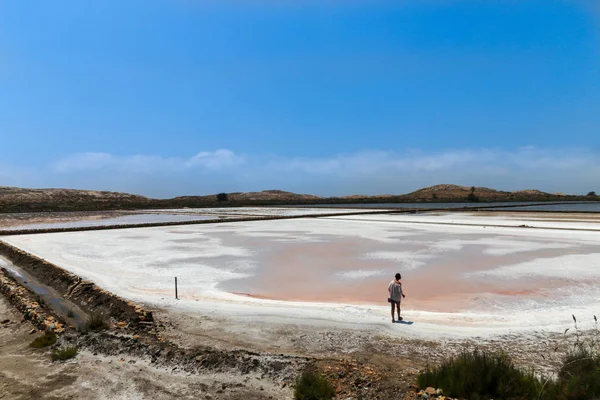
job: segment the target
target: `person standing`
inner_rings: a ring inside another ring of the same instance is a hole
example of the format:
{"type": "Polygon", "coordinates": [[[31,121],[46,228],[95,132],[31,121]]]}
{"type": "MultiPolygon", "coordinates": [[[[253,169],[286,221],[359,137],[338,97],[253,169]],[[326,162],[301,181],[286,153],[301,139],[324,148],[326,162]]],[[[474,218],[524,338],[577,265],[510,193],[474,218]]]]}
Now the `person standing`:
{"type": "Polygon", "coordinates": [[[389,296],[388,301],[391,305],[391,310],[392,322],[395,323],[395,308],[397,311],[398,321],[402,321],[403,319],[400,314],[401,314],[401,300],[406,297],[403,292],[402,288],[401,279],[401,274],[397,273],[395,275],[395,279],[391,281],[388,287],[389,296]]]}

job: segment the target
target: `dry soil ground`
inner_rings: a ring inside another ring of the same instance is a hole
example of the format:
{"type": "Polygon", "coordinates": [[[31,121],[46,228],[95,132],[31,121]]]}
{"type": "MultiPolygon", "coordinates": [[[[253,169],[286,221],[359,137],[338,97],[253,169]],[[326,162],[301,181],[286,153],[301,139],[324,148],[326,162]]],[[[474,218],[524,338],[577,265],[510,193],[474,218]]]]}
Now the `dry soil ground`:
{"type": "Polygon", "coordinates": [[[527,335],[509,335],[492,339],[460,339],[423,340],[407,337],[401,334],[386,334],[381,326],[365,326],[359,327],[324,324],[305,324],[300,321],[296,324],[272,322],[266,315],[262,321],[232,320],[222,316],[210,315],[194,315],[179,312],[155,310],[154,315],[166,326],[160,334],[185,348],[192,348],[196,346],[208,346],[220,349],[238,348],[270,353],[316,358],[316,364],[325,371],[338,391],[336,399],[413,399],[418,373],[429,365],[436,365],[451,356],[464,351],[482,350],[488,352],[504,352],[510,355],[516,363],[524,368],[532,368],[547,375],[555,372],[573,337],[540,332],[527,335]]]}
{"type": "Polygon", "coordinates": [[[182,373],[163,368],[156,368],[147,361],[124,356],[107,357],[82,351],[74,359],[64,362],[50,362],[49,350],[29,349],[29,344],[39,333],[29,334],[34,328],[29,322],[23,321],[20,313],[13,309],[3,296],[0,296],[0,321],[8,320],[11,322],[0,324],[0,400],[15,399],[21,400],[40,399],[84,399],[88,400],[123,399],[256,399],[282,399],[291,397],[291,390],[261,379],[257,376],[248,375],[243,377],[221,374],[210,374],[198,375],[182,373]]]}

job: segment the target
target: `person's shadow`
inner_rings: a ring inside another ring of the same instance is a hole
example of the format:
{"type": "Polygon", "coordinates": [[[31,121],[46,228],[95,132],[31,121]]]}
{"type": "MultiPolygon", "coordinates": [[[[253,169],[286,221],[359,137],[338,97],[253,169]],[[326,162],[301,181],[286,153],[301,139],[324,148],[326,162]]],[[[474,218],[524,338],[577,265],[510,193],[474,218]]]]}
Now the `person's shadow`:
{"type": "Polygon", "coordinates": [[[395,323],[403,324],[407,325],[411,325],[415,322],[411,321],[402,320],[400,321],[395,321],[395,323]]]}

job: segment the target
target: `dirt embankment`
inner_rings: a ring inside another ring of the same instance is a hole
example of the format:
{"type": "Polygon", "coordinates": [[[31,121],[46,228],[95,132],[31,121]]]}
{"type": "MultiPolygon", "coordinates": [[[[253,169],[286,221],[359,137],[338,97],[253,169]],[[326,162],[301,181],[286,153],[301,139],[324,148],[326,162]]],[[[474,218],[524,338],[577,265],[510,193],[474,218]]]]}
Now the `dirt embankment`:
{"type": "Polygon", "coordinates": [[[37,329],[44,331],[53,331],[57,333],[61,333],[65,331],[64,325],[64,320],[56,316],[43,306],[42,301],[33,293],[21,285],[11,277],[6,269],[0,267],[0,294],[3,294],[16,309],[22,313],[25,319],[30,321],[37,329]]]}
{"type": "Polygon", "coordinates": [[[0,295],[0,399],[23,400],[35,399],[44,400],[68,399],[73,400],[119,400],[142,399],[162,400],[179,399],[248,400],[283,399],[291,397],[289,386],[283,387],[281,382],[263,377],[259,368],[245,375],[223,367],[207,367],[195,372],[185,372],[172,363],[168,365],[155,362],[149,357],[139,357],[131,355],[127,347],[128,338],[120,340],[121,345],[112,345],[111,335],[90,334],[77,337],[69,333],[60,335],[59,343],[55,347],[81,342],[78,354],[75,358],[65,362],[51,362],[48,349],[34,349],[29,347],[29,343],[40,335],[39,331],[0,295]],[[103,347],[110,347],[110,352],[101,352],[103,347]],[[101,342],[102,346],[94,346],[94,342],[101,342]]]}
{"type": "Polygon", "coordinates": [[[75,303],[81,308],[89,313],[98,313],[109,316],[118,321],[127,321],[128,323],[145,325],[153,320],[151,312],[147,312],[141,307],[131,302],[126,301],[105,290],[101,289],[92,282],[86,280],[61,268],[56,265],[1,241],[0,242],[0,254],[36,278],[42,283],[53,288],[66,298],[75,303]]]}

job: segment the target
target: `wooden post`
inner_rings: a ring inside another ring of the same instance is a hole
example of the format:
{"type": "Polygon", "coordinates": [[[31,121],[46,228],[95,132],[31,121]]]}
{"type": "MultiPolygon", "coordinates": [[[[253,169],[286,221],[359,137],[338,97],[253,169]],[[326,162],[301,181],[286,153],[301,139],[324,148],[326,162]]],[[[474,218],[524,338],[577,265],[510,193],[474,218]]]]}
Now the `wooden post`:
{"type": "Polygon", "coordinates": [[[175,277],[175,298],[178,299],[178,295],[177,282],[177,277],[175,277]]]}

